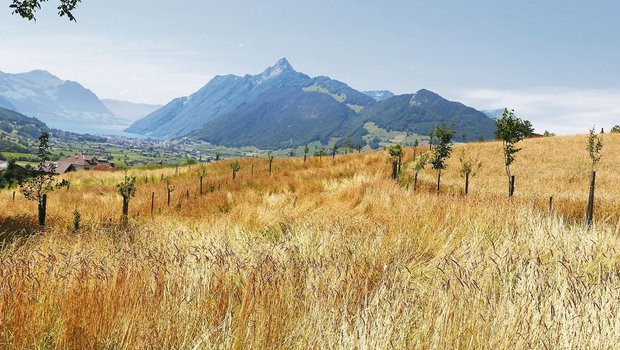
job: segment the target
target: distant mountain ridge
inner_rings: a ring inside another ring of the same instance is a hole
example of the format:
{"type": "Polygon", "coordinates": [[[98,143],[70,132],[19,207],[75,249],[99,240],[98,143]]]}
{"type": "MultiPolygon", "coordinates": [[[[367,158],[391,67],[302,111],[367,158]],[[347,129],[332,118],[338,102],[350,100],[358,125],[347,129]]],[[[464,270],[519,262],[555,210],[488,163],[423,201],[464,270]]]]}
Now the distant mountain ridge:
{"type": "Polygon", "coordinates": [[[75,131],[80,131],[83,125],[108,125],[121,124],[128,125],[130,122],[117,117],[105,106],[93,92],[76,82],[61,79],[44,70],[35,70],[27,73],[12,74],[0,72],[0,106],[27,115],[36,117],[53,127],[75,131]]]}
{"type": "Polygon", "coordinates": [[[149,104],[143,103],[136,103],[128,101],[119,100],[111,99],[102,99],[101,101],[105,106],[109,110],[117,116],[121,117],[132,122],[133,122],[144,117],[162,107],[162,105],[149,104]]]}
{"type": "Polygon", "coordinates": [[[495,123],[483,113],[459,103],[446,100],[440,96],[427,90],[421,90],[414,94],[395,96],[389,91],[369,91],[364,93],[354,89],[342,82],[323,76],[313,78],[296,71],[284,57],[258,75],[246,75],[242,77],[234,75],[216,76],[202,88],[190,96],[177,98],[129,127],[126,132],[173,138],[189,135],[214,144],[233,147],[246,146],[256,146],[268,149],[295,147],[316,141],[326,144],[332,140],[352,136],[363,136],[368,134],[365,125],[371,122],[387,131],[398,131],[426,135],[439,123],[455,126],[457,135],[467,134],[471,138],[493,138],[495,129],[495,123]]]}

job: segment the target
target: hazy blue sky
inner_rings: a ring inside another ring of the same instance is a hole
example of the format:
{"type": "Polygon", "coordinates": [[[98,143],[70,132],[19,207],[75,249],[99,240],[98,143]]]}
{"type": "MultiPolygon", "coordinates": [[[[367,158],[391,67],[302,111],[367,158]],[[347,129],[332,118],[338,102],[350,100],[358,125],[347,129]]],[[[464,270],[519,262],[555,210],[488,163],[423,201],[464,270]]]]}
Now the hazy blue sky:
{"type": "Polygon", "coordinates": [[[73,23],[55,16],[56,0],[50,0],[40,12],[36,24],[11,15],[8,0],[0,14],[0,70],[12,73],[44,68],[62,78],[78,81],[102,97],[163,104],[173,98],[193,93],[216,74],[235,74],[258,73],[281,57],[286,57],[297,70],[312,75],[328,75],[361,90],[386,89],[403,94],[425,88],[480,109],[512,107],[522,116],[532,120],[539,130],[548,129],[564,133],[582,131],[593,124],[607,127],[620,122],[620,31],[617,16],[620,12],[620,1],[509,1],[445,0],[428,1],[306,0],[220,1],[84,0],[75,14],[79,22],[73,23]]]}

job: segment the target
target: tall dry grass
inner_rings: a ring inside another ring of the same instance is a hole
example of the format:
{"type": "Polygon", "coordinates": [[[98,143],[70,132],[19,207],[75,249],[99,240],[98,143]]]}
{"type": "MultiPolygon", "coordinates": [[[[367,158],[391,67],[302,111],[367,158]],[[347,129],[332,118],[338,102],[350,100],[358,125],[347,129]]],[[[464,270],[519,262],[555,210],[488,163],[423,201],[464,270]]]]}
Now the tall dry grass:
{"type": "Polygon", "coordinates": [[[266,159],[242,159],[240,176],[234,183],[227,162],[209,165],[207,182],[215,190],[199,197],[196,168],[183,168],[177,177],[174,169],[136,171],[139,181],[138,195],[132,202],[130,228],[120,227],[121,201],[114,188],[123,173],[75,173],[66,176],[72,181],[71,189],[54,192],[49,199],[49,229],[43,234],[26,235],[33,228],[35,207],[20,197],[13,203],[10,192],[0,192],[0,232],[19,230],[0,251],[0,348],[151,349],[447,349],[614,348],[620,339],[620,277],[618,273],[618,173],[613,166],[620,160],[620,138],[606,134],[603,162],[600,166],[595,225],[590,231],[581,224],[587,198],[588,168],[584,136],[526,140],[516,166],[517,198],[507,201],[499,143],[466,145],[466,152],[477,153],[485,165],[472,182],[471,196],[462,198],[456,158],[450,161],[441,197],[433,194],[434,173],[426,171],[417,194],[389,180],[390,165],[385,151],[311,160],[306,166],[301,159],[276,159],[273,176],[268,176],[266,159]],[[166,206],[162,175],[171,176],[175,187],[171,208],[166,206]],[[83,215],[80,233],[72,233],[72,212],[77,209],[83,215]],[[556,211],[549,215],[544,204],[549,194],[558,199],[556,211]],[[150,217],[151,192],[156,192],[156,212],[150,217]],[[545,150],[555,152],[546,159],[538,154],[545,150]],[[249,175],[253,163],[256,175],[249,175]]]}

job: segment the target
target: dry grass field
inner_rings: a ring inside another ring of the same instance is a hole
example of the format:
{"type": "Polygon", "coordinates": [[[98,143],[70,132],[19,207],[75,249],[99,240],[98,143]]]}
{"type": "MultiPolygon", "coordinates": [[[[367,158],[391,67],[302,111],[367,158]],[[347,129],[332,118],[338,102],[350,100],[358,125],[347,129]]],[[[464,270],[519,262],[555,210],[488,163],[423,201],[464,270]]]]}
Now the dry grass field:
{"type": "MultiPolygon", "coordinates": [[[[457,146],[442,178],[442,195],[434,194],[435,172],[425,169],[417,192],[390,180],[390,162],[386,151],[309,159],[307,165],[299,158],[275,159],[273,176],[268,176],[266,159],[240,159],[241,171],[233,182],[228,161],[208,165],[204,196],[198,194],[197,166],[181,168],[177,177],[174,169],[129,171],[138,177],[138,193],[131,203],[129,228],[120,226],[121,200],[114,185],[123,178],[123,172],[81,172],[66,175],[72,186],[49,194],[48,231],[36,235],[36,203],[26,201],[19,193],[14,202],[10,191],[0,192],[0,229],[4,242],[0,250],[0,348],[27,349],[612,349],[620,344],[620,238],[620,135],[603,135],[603,157],[598,169],[594,228],[584,228],[589,172],[585,135],[525,140],[514,167],[517,196],[509,202],[499,142],[457,146]],[[462,196],[463,180],[458,173],[461,150],[482,160],[482,167],[471,183],[469,197],[462,196]],[[162,175],[170,176],[175,188],[168,208],[162,175]],[[73,211],[81,213],[81,231],[73,233],[73,211]],[[548,213],[548,197],[555,196],[555,211],[548,213]],[[155,192],[155,211],[151,217],[151,194],[155,192]]],[[[410,178],[412,149],[407,149],[403,180],[410,178]]]]}

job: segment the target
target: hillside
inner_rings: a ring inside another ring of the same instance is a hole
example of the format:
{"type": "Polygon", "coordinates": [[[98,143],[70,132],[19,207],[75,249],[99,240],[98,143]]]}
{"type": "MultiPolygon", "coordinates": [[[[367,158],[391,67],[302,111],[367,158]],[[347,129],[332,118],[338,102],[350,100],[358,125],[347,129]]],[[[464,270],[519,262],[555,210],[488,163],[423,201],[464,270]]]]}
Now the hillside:
{"type": "Polygon", "coordinates": [[[0,72],[0,105],[26,115],[35,117],[53,127],[77,132],[85,130],[88,126],[103,127],[120,124],[128,125],[127,121],[117,117],[109,110],[105,106],[94,93],[76,82],[62,80],[46,71],[36,70],[26,73],[12,74],[0,72]]]}
{"type": "MultiPolygon", "coordinates": [[[[362,123],[372,122],[378,126],[389,131],[402,130],[422,135],[428,135],[441,122],[448,127],[454,126],[456,140],[462,141],[463,134],[465,134],[465,140],[495,139],[495,121],[481,112],[457,102],[448,101],[437,94],[423,89],[414,94],[410,94],[395,96],[379,102],[370,108],[363,111],[361,117],[362,123]]],[[[364,135],[368,131],[360,130],[356,134],[364,135]]]]}
{"type": "Polygon", "coordinates": [[[5,109],[0,107],[0,152],[6,152],[29,153],[32,147],[34,141],[38,139],[42,131],[49,131],[47,125],[35,118],[28,117],[13,111],[5,109]]]}
{"type": "Polygon", "coordinates": [[[241,169],[235,182],[230,175],[231,159],[207,165],[204,196],[199,195],[197,167],[132,170],[138,181],[137,192],[130,205],[130,224],[125,229],[119,224],[121,201],[115,185],[121,181],[123,172],[65,174],[72,187],[49,195],[49,230],[17,242],[9,239],[16,230],[34,231],[36,204],[0,190],[0,239],[8,239],[0,257],[0,339],[7,339],[10,348],[29,348],[44,341],[51,348],[98,348],[110,343],[120,348],[182,348],[297,349],[320,348],[363,349],[446,349],[615,348],[620,280],[615,277],[618,264],[618,223],[620,135],[605,134],[602,160],[598,169],[595,226],[586,230],[582,220],[587,198],[589,161],[585,149],[586,136],[541,138],[524,141],[513,170],[518,179],[515,200],[507,201],[500,142],[476,143],[456,147],[442,178],[444,189],[439,197],[434,190],[436,172],[423,170],[417,192],[405,184],[411,174],[412,149],[407,148],[402,185],[390,180],[388,153],[381,151],[326,158],[276,158],[271,177],[265,158],[238,159],[241,169]],[[463,180],[458,174],[458,160],[461,150],[482,160],[482,170],[472,179],[470,197],[462,197],[463,180]],[[165,175],[175,189],[170,207],[166,203],[165,175]],[[74,210],[82,215],[79,231],[73,232],[74,210]],[[548,213],[548,197],[555,196],[554,212],[548,213]],[[156,199],[151,217],[151,195],[156,199]]]}
{"type": "MultiPolygon", "coordinates": [[[[354,137],[360,142],[367,142],[365,124],[372,122],[389,133],[394,131],[426,135],[439,123],[454,121],[459,135],[466,133],[474,137],[493,138],[494,122],[483,114],[461,104],[448,101],[427,90],[419,90],[414,107],[408,104],[413,95],[394,96],[390,91],[360,92],[342,82],[323,76],[312,78],[295,70],[286,59],[281,59],[262,73],[241,77],[233,75],[217,76],[197,92],[188,97],[178,98],[129,127],[127,132],[173,138],[189,135],[214,144],[233,147],[250,146],[272,149],[302,146],[311,142],[319,142],[325,145],[338,139],[342,140],[349,136],[354,137]]],[[[379,135],[373,135],[373,146],[378,142],[390,142],[379,135]]]]}

